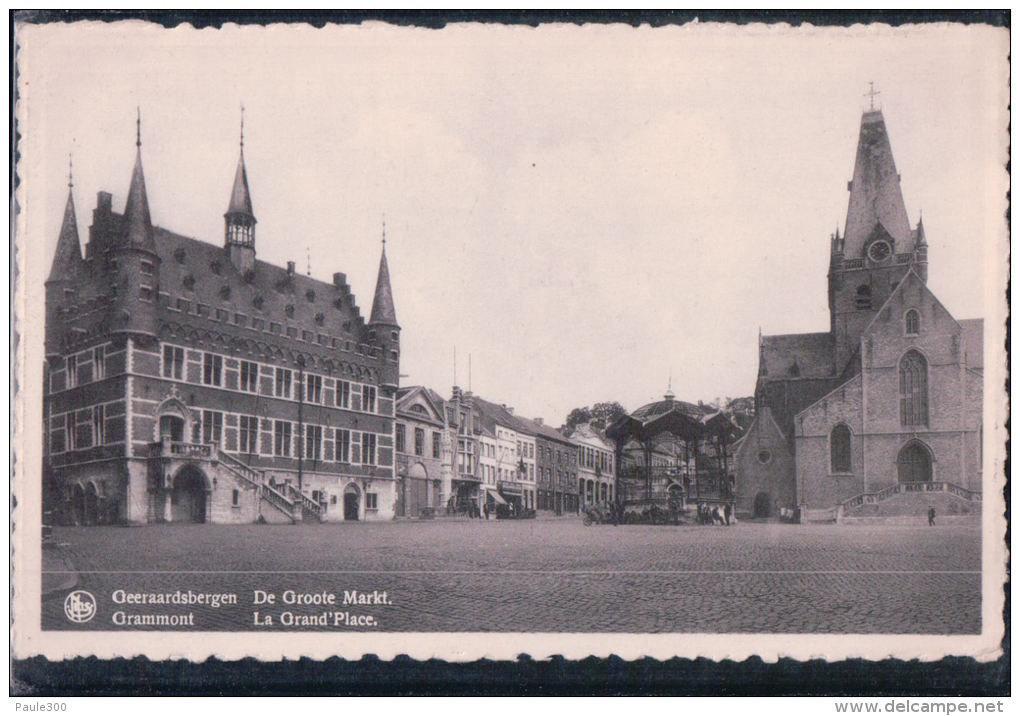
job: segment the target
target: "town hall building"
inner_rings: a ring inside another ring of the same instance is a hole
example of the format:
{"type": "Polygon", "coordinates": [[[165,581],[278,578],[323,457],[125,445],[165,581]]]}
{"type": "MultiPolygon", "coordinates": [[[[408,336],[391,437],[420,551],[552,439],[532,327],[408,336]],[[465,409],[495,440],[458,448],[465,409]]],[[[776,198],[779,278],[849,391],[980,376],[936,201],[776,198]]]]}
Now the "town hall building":
{"type": "Polygon", "coordinates": [[[55,255],[45,287],[44,504],[48,520],[73,524],[179,522],[239,523],[391,519],[395,505],[393,426],[399,373],[400,328],[396,318],[384,240],[371,314],[366,323],[342,272],[330,284],[256,258],[256,220],[245,166],[243,128],[239,158],[219,246],[152,225],[142,164],[139,118],[136,159],[123,213],[114,212],[112,194],[99,192],[83,256],[71,191],[68,197],[55,255]]]}
{"type": "Polygon", "coordinates": [[[746,516],[768,517],[799,512],[804,520],[917,512],[937,503],[939,512],[981,514],[982,319],[958,320],[927,287],[928,245],[922,220],[910,225],[882,111],[873,109],[863,113],[844,233],[831,236],[828,280],[829,328],[826,332],[789,335],[762,335],[759,341],[759,366],[755,397],[756,416],[737,454],[737,510],[746,516]],[[923,493],[923,499],[910,502],[910,493],[923,493]]]}

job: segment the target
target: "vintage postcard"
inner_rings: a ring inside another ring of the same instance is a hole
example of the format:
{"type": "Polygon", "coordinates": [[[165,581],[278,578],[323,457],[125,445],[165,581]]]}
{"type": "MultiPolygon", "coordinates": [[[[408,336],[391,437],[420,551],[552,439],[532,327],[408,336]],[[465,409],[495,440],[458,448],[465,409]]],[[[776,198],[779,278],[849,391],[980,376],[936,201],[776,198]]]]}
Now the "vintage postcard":
{"type": "Polygon", "coordinates": [[[13,647],[15,656],[200,658],[438,657],[449,660],[606,656],[744,658],[997,658],[1004,633],[1007,272],[1009,30],[980,24],[827,27],[710,23],[669,26],[455,23],[439,29],[386,24],[177,26],[127,22],[16,23],[17,200],[14,233],[13,647]]]}

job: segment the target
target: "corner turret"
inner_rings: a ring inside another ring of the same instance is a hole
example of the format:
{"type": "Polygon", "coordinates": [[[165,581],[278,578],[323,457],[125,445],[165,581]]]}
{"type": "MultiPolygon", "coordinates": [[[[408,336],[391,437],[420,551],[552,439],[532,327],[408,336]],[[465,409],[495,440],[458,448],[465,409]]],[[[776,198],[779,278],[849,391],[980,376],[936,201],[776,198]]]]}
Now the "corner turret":
{"type": "Polygon", "coordinates": [[[368,326],[369,330],[369,342],[379,347],[382,351],[382,367],[380,384],[391,388],[395,391],[399,383],[399,347],[400,327],[397,322],[385,248],[385,222],[383,228],[382,251],[374,297],[368,326]]]}
{"type": "Polygon", "coordinates": [[[60,337],[57,330],[59,323],[59,315],[64,308],[69,308],[75,301],[76,286],[84,270],[84,259],[82,258],[73,197],[73,179],[69,172],[68,194],[63,219],[49,276],[45,283],[46,310],[45,350],[48,357],[60,354],[60,337]]]}

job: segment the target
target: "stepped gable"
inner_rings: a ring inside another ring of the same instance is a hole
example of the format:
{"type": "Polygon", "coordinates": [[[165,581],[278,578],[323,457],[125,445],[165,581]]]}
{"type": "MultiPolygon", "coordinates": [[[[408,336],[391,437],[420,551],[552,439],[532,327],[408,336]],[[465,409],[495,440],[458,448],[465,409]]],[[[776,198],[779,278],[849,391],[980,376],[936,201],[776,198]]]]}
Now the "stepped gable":
{"type": "Polygon", "coordinates": [[[895,252],[905,252],[913,249],[916,236],[910,228],[884,118],[880,110],[866,111],[862,117],[853,178],[850,184],[850,194],[844,236],[844,253],[847,258],[863,258],[868,243],[874,238],[883,238],[892,242],[895,252]]]}
{"type": "Polygon", "coordinates": [[[364,323],[348,285],[343,281],[339,287],[263,261],[256,259],[254,272],[247,277],[240,274],[222,247],[192,238],[182,236],[158,227],[154,231],[156,250],[161,259],[160,274],[160,291],[169,294],[172,307],[178,297],[210,306],[211,311],[218,308],[247,315],[249,319],[260,318],[277,323],[358,342],[363,340],[364,323]],[[261,309],[256,305],[257,299],[261,299],[261,309]],[[349,329],[345,331],[344,323],[349,323],[349,329]],[[339,298],[340,308],[335,304],[339,298]]]}
{"type": "Polygon", "coordinates": [[[761,339],[759,373],[760,378],[770,380],[783,380],[793,378],[827,378],[833,376],[834,354],[834,340],[830,333],[813,333],[777,335],[763,335],[761,339]]]}

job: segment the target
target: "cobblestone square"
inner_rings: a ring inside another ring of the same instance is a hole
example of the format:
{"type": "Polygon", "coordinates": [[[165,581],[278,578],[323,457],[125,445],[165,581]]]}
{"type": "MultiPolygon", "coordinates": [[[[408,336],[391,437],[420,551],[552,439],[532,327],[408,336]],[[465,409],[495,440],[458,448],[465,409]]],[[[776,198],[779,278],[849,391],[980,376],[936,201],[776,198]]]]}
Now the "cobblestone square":
{"type": "Polygon", "coordinates": [[[140,593],[186,591],[237,594],[236,606],[175,608],[194,612],[194,630],[253,630],[253,611],[274,617],[273,630],[336,629],[336,625],[287,626],[279,623],[284,611],[300,617],[335,610],[374,617],[375,627],[339,627],[395,631],[898,633],[958,634],[980,632],[980,529],[977,525],[915,526],[814,526],[744,523],[731,527],[585,526],[573,519],[520,521],[447,520],[302,526],[155,525],[140,527],[55,528],[54,541],[60,545],[44,563],[44,629],[117,629],[112,613],[162,613],[175,609],[114,604],[114,590],[140,593]],[[280,604],[286,590],[309,594],[386,593],[386,604],[329,606],[280,604]],[[87,590],[97,598],[97,617],[86,624],[73,625],[64,617],[64,598],[72,588],[87,590]],[[254,605],[255,589],[278,595],[274,605],[254,605]],[[77,572],[72,587],[67,571],[77,572]]]}

